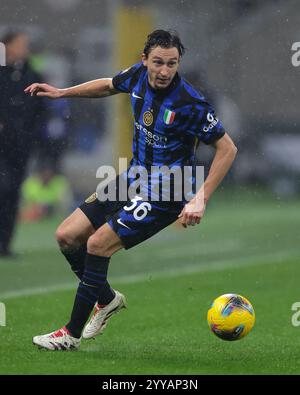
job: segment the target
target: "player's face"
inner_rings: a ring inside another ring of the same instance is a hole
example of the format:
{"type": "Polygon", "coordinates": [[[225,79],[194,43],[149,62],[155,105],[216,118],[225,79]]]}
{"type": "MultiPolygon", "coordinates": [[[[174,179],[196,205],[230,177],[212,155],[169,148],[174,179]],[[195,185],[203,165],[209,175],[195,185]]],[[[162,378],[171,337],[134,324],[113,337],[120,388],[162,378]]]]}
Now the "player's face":
{"type": "Polygon", "coordinates": [[[148,78],[150,86],[155,89],[163,89],[168,87],[172,81],[177,71],[179,64],[179,53],[177,47],[167,48],[163,48],[158,46],[152,49],[148,55],[147,59],[144,53],[142,56],[142,60],[145,67],[146,66],[148,70],[148,78]]]}

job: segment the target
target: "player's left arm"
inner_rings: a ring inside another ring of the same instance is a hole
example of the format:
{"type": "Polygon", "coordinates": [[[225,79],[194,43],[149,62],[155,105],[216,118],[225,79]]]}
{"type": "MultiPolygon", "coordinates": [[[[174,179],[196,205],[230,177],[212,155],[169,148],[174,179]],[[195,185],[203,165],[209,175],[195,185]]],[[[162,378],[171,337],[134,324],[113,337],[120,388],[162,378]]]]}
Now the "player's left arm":
{"type": "Polygon", "coordinates": [[[228,172],[237,154],[237,149],[234,143],[227,133],[213,144],[215,151],[215,155],[211,165],[209,173],[204,183],[193,199],[185,205],[179,216],[182,224],[185,228],[189,225],[199,224],[204,214],[207,203],[211,196],[228,172]]]}

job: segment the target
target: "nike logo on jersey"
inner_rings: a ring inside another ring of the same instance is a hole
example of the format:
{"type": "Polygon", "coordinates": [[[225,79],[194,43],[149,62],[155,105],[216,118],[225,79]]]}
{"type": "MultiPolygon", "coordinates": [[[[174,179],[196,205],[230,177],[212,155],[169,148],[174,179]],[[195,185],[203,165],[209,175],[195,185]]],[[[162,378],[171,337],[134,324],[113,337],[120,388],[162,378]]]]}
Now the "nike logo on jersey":
{"type": "Polygon", "coordinates": [[[125,227],[130,230],[132,229],[129,227],[120,220],[122,219],[117,219],[117,223],[124,227],[125,227]]]}
{"type": "Polygon", "coordinates": [[[142,99],[143,98],[135,94],[135,92],[133,92],[132,95],[134,98],[142,99]]]}

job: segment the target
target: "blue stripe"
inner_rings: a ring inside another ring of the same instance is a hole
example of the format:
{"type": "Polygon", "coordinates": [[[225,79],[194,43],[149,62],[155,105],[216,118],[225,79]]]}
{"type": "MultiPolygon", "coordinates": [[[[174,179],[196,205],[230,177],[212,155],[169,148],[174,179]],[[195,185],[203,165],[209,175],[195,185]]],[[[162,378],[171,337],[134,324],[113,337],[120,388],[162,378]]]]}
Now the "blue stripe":
{"type": "Polygon", "coordinates": [[[84,299],[90,303],[94,304],[96,300],[94,299],[92,299],[92,300],[87,297],[79,292],[77,290],[77,296],[78,296],[83,299],[84,299]]]}
{"type": "Polygon", "coordinates": [[[99,272],[90,271],[85,269],[84,271],[84,275],[86,273],[92,274],[97,277],[105,277],[106,279],[107,275],[106,274],[98,273],[99,272]]]}
{"type": "Polygon", "coordinates": [[[85,285],[81,283],[80,282],[79,286],[81,289],[87,292],[97,298],[99,297],[99,294],[98,293],[94,293],[92,290],[92,289],[85,285]]]}
{"type": "Polygon", "coordinates": [[[92,283],[97,285],[100,284],[106,284],[107,281],[106,280],[102,281],[99,281],[101,280],[91,278],[85,275],[84,274],[82,280],[85,281],[86,279],[86,282],[92,282],[92,283]]]}

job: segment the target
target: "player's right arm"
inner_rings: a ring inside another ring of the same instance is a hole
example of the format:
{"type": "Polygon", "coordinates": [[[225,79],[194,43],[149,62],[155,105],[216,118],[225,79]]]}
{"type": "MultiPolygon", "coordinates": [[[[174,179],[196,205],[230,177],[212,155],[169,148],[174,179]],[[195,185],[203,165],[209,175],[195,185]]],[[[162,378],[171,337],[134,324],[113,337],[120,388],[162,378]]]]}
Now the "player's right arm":
{"type": "Polygon", "coordinates": [[[57,88],[45,83],[34,83],[27,87],[24,92],[29,94],[43,97],[47,97],[52,99],[67,98],[73,98],[77,97],[82,98],[97,98],[110,96],[121,92],[115,89],[112,82],[112,78],[104,78],[90,81],[82,84],[67,88],[61,89],[57,88]]]}

